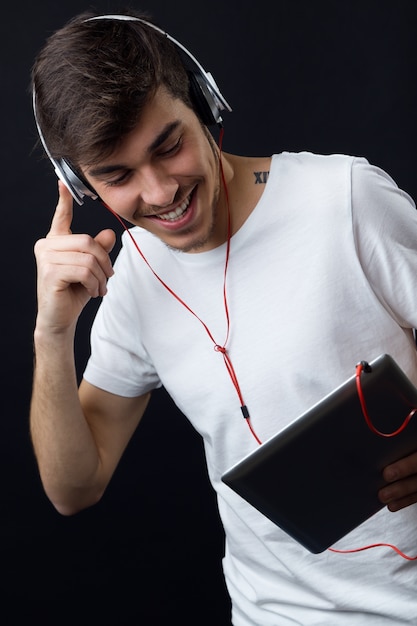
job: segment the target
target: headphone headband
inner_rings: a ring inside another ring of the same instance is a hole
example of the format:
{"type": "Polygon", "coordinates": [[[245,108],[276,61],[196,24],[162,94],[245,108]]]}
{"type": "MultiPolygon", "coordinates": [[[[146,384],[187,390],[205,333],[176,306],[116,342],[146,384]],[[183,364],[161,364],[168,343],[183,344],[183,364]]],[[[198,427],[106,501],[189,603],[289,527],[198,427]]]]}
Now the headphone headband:
{"type": "Polygon", "coordinates": [[[212,102],[208,102],[214,119],[210,123],[222,124],[221,110],[226,110],[230,112],[232,109],[220,91],[211,73],[205,70],[189,50],[173,37],[157,26],[141,18],[125,15],[114,15],[110,14],[88,18],[86,22],[90,21],[107,19],[111,20],[128,21],[137,21],[153,29],[163,35],[175,45],[179,53],[184,66],[187,72],[192,72],[197,78],[202,90],[205,85],[207,92],[203,94],[207,99],[207,95],[212,98],[212,102]]]}
{"type": "MultiPolygon", "coordinates": [[[[183,45],[159,27],[141,18],[120,14],[110,14],[87,18],[85,22],[100,20],[137,21],[143,24],[163,35],[175,45],[185,69],[189,77],[191,94],[195,106],[204,124],[209,125],[222,125],[221,110],[233,111],[230,106],[218,88],[214,79],[210,72],[205,71],[199,62],[183,45]]],[[[33,110],[38,133],[46,153],[54,167],[55,172],[58,177],[67,187],[78,204],[83,205],[85,195],[97,200],[98,196],[92,187],[84,180],[80,176],[66,159],[54,159],[47,146],[40,127],[36,111],[36,93],[33,89],[33,110]]]]}

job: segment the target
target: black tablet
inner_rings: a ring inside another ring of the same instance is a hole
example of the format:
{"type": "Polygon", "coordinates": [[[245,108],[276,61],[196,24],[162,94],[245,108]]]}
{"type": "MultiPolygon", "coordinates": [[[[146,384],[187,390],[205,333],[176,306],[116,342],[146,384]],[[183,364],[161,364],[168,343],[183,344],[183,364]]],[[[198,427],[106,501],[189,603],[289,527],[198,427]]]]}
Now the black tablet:
{"type": "MultiPolygon", "coordinates": [[[[417,415],[410,418],[406,427],[394,436],[382,436],[374,432],[366,422],[358,391],[356,370],[353,365],[353,376],[223,474],[222,481],[312,553],[322,552],[381,509],[382,505],[377,497],[377,492],[385,484],[381,473],[385,466],[417,450],[417,415]]],[[[417,405],[417,390],[391,356],[383,354],[365,366],[359,378],[367,413],[375,429],[387,435],[396,432],[417,405]]]]}

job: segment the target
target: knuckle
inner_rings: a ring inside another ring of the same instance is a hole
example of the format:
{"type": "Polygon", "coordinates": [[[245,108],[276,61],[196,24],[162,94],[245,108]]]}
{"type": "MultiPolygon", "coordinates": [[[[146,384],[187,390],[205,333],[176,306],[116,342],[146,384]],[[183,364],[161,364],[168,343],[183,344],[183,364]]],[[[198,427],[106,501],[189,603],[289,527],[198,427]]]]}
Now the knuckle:
{"type": "Polygon", "coordinates": [[[93,239],[90,235],[86,234],[79,234],[78,237],[80,247],[84,250],[91,250],[94,244],[94,240],[93,239]]]}
{"type": "Polygon", "coordinates": [[[96,270],[97,264],[97,260],[95,256],[95,255],[90,252],[84,252],[82,258],[82,266],[83,264],[85,270],[89,272],[92,272],[96,270]]]}
{"type": "Polygon", "coordinates": [[[79,278],[81,283],[85,284],[89,283],[91,280],[92,274],[90,269],[88,266],[84,266],[79,268],[79,278]]]}
{"type": "Polygon", "coordinates": [[[45,238],[41,238],[43,239],[38,239],[35,243],[33,248],[36,256],[39,256],[43,250],[45,246],[45,242],[46,242],[45,238]]]}

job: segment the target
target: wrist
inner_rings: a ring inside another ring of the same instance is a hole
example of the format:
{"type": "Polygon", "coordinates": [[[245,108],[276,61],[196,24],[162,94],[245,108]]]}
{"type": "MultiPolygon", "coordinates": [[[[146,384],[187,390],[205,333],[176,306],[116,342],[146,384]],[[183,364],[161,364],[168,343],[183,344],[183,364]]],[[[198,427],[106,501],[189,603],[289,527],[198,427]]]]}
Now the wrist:
{"type": "Polygon", "coordinates": [[[35,347],[46,347],[50,346],[58,350],[60,346],[67,348],[73,345],[75,332],[75,326],[64,328],[60,328],[44,324],[38,319],[37,319],[34,331],[34,341],[35,347]]]}

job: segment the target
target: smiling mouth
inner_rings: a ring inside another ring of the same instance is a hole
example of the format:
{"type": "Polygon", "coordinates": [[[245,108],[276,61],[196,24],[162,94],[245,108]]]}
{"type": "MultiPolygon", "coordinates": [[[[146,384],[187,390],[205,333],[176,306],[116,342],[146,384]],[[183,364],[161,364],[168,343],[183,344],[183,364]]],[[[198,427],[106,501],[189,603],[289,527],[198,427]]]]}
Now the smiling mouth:
{"type": "Polygon", "coordinates": [[[158,214],[160,215],[151,216],[164,221],[173,222],[180,219],[186,211],[190,203],[191,193],[177,208],[166,213],[158,214]]]}

